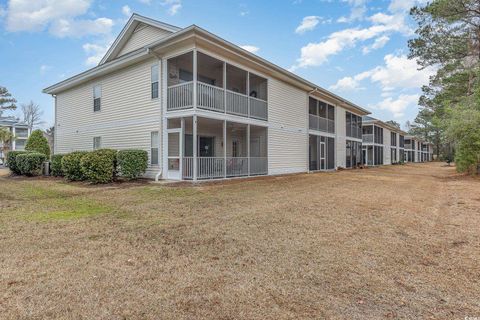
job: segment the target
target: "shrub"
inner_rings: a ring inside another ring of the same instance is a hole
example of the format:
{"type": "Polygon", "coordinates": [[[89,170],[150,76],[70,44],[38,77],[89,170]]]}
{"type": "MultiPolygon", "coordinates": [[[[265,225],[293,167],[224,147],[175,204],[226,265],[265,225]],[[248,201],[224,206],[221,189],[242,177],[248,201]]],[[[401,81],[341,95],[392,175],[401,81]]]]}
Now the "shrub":
{"type": "Polygon", "coordinates": [[[41,153],[35,152],[30,152],[28,153],[21,154],[16,157],[16,163],[19,170],[21,174],[29,176],[39,175],[41,174],[43,162],[45,162],[47,159],[46,155],[41,153]]]}
{"type": "Polygon", "coordinates": [[[130,150],[120,150],[117,155],[117,161],[120,175],[128,179],[135,179],[139,177],[144,174],[148,166],[148,152],[143,150],[138,150],[132,149],[130,150]]]}
{"type": "Polygon", "coordinates": [[[111,182],[114,180],[116,172],[116,161],[117,151],[109,149],[100,149],[92,152],[88,153],[82,157],[81,162],[81,168],[84,175],[87,180],[93,183],[106,183],[111,182]]]}
{"type": "Polygon", "coordinates": [[[59,177],[59,176],[63,176],[62,163],[63,154],[56,154],[51,156],[51,161],[50,165],[51,175],[59,177]]]}
{"type": "Polygon", "coordinates": [[[10,170],[15,174],[21,174],[20,170],[18,167],[17,162],[17,158],[19,155],[29,153],[26,151],[9,151],[7,154],[7,164],[10,170]]]}
{"type": "Polygon", "coordinates": [[[66,179],[73,181],[81,181],[86,179],[81,169],[81,159],[89,152],[83,151],[76,151],[71,153],[64,155],[61,160],[62,171],[66,179]]]}
{"type": "Polygon", "coordinates": [[[50,148],[47,140],[44,136],[42,131],[40,130],[34,130],[31,134],[27,140],[25,147],[25,150],[28,151],[36,152],[45,154],[49,159],[50,155],[50,148]]]}

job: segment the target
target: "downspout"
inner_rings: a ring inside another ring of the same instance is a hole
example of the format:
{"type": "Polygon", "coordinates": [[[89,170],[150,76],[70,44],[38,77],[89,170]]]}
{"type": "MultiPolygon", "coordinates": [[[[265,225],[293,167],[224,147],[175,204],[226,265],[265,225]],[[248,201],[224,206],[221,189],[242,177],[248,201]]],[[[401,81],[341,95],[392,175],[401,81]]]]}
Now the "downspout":
{"type": "MultiPolygon", "coordinates": [[[[159,61],[160,62],[162,73],[164,67],[161,63],[162,58],[154,51],[149,48],[147,48],[147,53],[150,54],[154,55],[159,61]]],[[[158,182],[160,178],[161,175],[162,177],[163,169],[163,162],[162,165],[159,171],[156,173],[155,178],[155,182],[158,182]]],[[[162,121],[163,117],[163,107],[162,103],[163,101],[163,97],[159,99],[161,102],[161,115],[160,122],[162,121]]],[[[163,78],[160,73],[159,75],[159,85],[160,83],[164,84],[160,81],[160,79],[164,79],[163,78]]],[[[162,157],[163,159],[163,155],[162,153],[162,157]]],[[[162,90],[163,92],[163,87],[162,90]]],[[[163,150],[163,145],[162,148],[163,150]]]]}

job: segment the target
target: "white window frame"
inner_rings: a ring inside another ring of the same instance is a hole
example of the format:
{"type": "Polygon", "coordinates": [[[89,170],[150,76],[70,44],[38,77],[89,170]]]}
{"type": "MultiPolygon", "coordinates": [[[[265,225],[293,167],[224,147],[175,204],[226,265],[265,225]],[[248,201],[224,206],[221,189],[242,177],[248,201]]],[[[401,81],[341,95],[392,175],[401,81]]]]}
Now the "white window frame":
{"type": "Polygon", "coordinates": [[[98,112],[101,111],[102,90],[102,88],[101,84],[97,84],[93,86],[93,110],[94,112],[98,112]],[[99,100],[98,111],[97,109],[96,111],[95,102],[98,98],[99,100]],[[99,96],[96,95],[97,87],[99,91],[99,96]]]}
{"type": "Polygon", "coordinates": [[[151,131],[150,136],[151,145],[150,146],[150,164],[153,166],[158,166],[160,163],[160,132],[158,131],[151,131]],[[153,155],[155,152],[157,156],[156,158],[157,160],[155,164],[153,161],[153,155]],[[153,138],[155,134],[157,137],[157,142],[155,146],[154,141],[154,139],[153,138]],[[156,148],[156,152],[154,151],[156,148]]]}
{"type": "Polygon", "coordinates": [[[160,75],[159,68],[159,64],[155,64],[151,66],[151,73],[150,92],[150,96],[152,100],[158,99],[160,94],[159,87],[159,81],[160,75]],[[153,87],[156,82],[156,97],[152,96],[154,92],[153,87]],[[156,72],[156,81],[154,81],[154,69],[156,72]]]}
{"type": "Polygon", "coordinates": [[[93,150],[96,150],[101,149],[102,145],[102,140],[101,136],[95,136],[97,137],[93,137],[93,150]],[[98,142],[97,140],[98,138],[98,142]]]}

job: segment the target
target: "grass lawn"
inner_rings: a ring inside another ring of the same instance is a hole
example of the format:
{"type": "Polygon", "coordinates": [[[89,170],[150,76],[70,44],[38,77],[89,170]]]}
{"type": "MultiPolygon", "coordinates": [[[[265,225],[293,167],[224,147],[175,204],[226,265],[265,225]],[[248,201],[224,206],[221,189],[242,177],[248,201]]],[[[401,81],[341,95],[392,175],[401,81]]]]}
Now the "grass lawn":
{"type": "Polygon", "coordinates": [[[480,179],[457,175],[453,168],[437,163],[428,163],[339,172],[295,175],[192,185],[180,184],[169,186],[143,182],[92,186],[80,183],[67,183],[60,179],[9,177],[0,171],[0,319],[313,319],[324,318],[357,319],[382,318],[463,319],[468,316],[480,318],[480,179]]]}

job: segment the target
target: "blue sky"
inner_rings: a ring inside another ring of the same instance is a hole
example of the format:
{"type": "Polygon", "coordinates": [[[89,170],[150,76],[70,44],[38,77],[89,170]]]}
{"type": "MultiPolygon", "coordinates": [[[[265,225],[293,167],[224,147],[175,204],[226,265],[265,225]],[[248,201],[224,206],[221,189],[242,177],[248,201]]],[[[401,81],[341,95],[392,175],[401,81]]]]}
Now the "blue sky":
{"type": "Polygon", "coordinates": [[[408,15],[409,7],[423,0],[337,0],[232,1],[198,0],[119,0],[115,1],[97,0],[0,0],[0,85],[6,86],[20,103],[26,103],[32,100],[41,105],[44,112],[45,126],[53,125],[53,101],[51,97],[40,92],[43,88],[94,66],[120,31],[130,14],[134,12],[181,27],[196,24],[277,64],[372,111],[374,117],[384,120],[396,120],[403,125],[408,120],[413,120],[418,112],[417,100],[421,92],[421,86],[427,83],[433,69],[418,71],[415,61],[407,59],[408,50],[407,40],[412,37],[415,26],[408,15]]]}

